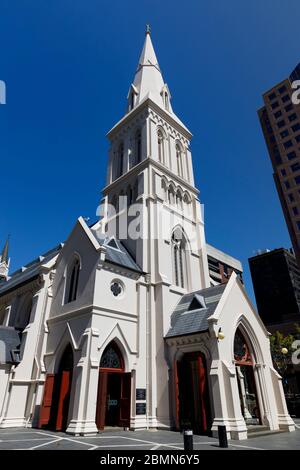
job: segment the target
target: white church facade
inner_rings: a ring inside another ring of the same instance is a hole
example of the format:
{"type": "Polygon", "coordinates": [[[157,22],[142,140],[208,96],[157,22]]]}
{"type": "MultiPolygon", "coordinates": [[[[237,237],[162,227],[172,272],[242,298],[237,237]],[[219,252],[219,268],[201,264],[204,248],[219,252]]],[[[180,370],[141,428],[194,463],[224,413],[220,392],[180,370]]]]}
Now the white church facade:
{"type": "Polygon", "coordinates": [[[81,435],[95,434],[109,426],[117,426],[134,430],[157,428],[180,430],[191,427],[198,434],[215,434],[219,425],[226,425],[229,436],[234,439],[246,439],[249,426],[258,425],[273,430],[295,430],[294,424],[288,413],[280,377],[274,369],[270,352],[269,335],[253,307],[237,274],[233,271],[227,283],[218,284],[209,274],[203,215],[194,179],[190,142],[192,135],[172,110],[170,92],[162,76],[148,31],[137,70],[128,94],[127,114],[107,133],[110,143],[107,178],[99,213],[99,221],[89,227],[81,216],[66,241],[13,274],[8,276],[8,245],[3,251],[0,264],[0,410],[0,428],[33,426],[81,435]]]}

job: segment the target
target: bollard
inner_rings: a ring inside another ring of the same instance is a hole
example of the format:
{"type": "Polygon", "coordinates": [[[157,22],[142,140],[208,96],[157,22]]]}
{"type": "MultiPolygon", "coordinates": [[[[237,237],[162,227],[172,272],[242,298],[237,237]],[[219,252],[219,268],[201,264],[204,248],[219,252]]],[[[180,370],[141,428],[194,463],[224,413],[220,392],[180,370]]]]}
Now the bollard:
{"type": "Polygon", "coordinates": [[[193,431],[191,430],[184,430],[184,450],[187,451],[193,451],[193,431]]]}
{"type": "Polygon", "coordinates": [[[228,444],[227,435],[226,426],[223,425],[219,425],[218,428],[219,446],[219,447],[224,448],[228,448],[228,444]]]}

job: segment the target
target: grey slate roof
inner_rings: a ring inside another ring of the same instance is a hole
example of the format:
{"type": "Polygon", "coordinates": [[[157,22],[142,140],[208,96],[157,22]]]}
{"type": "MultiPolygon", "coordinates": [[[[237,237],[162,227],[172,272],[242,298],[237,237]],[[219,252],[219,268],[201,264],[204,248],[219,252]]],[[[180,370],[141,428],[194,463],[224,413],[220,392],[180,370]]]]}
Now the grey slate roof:
{"type": "Polygon", "coordinates": [[[57,246],[26,265],[20,269],[14,272],[7,281],[0,282],[0,296],[9,290],[20,284],[21,284],[33,278],[39,274],[39,269],[42,264],[46,263],[58,253],[61,249],[61,245],[57,246]]]}
{"type": "Polygon", "coordinates": [[[134,260],[133,258],[125,247],[118,239],[114,238],[106,238],[103,234],[99,234],[97,231],[91,228],[93,234],[97,240],[100,244],[106,246],[106,261],[110,262],[135,271],[141,273],[143,273],[141,269],[134,260]]]}
{"type": "Polygon", "coordinates": [[[167,337],[173,337],[186,335],[201,332],[208,330],[208,324],[207,320],[215,311],[227,284],[221,284],[216,286],[211,287],[187,294],[182,297],[171,316],[171,326],[166,336],[167,337]],[[203,304],[203,299],[205,305],[194,310],[189,310],[189,309],[195,297],[200,304],[203,304]]]}
{"type": "Polygon", "coordinates": [[[14,362],[11,352],[12,350],[16,350],[20,344],[20,340],[18,332],[12,327],[6,327],[0,326],[0,364],[6,363],[10,363],[14,362]]]}

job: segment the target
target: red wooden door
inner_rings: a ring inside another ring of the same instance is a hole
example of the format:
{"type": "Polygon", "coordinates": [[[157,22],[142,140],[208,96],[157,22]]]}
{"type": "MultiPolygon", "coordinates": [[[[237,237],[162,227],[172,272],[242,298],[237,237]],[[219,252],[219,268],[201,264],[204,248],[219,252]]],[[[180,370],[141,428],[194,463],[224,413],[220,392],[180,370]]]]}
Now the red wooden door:
{"type": "Polygon", "coordinates": [[[44,391],[42,404],[40,409],[39,422],[39,428],[42,428],[41,427],[49,424],[52,402],[54,386],[55,378],[56,378],[55,374],[47,374],[44,387],[44,391]]]}
{"type": "Polygon", "coordinates": [[[58,431],[64,430],[66,427],[68,415],[69,403],[70,393],[71,375],[70,371],[63,371],[61,375],[61,381],[59,397],[57,414],[55,430],[58,431]]]}
{"type": "Polygon", "coordinates": [[[99,371],[98,390],[97,402],[96,419],[96,424],[98,429],[103,430],[105,425],[106,406],[107,398],[107,383],[108,373],[106,372],[102,372],[101,370],[99,371]]]}
{"type": "Polygon", "coordinates": [[[121,385],[120,408],[120,418],[119,425],[123,427],[130,427],[130,416],[131,388],[131,373],[123,373],[121,379],[121,385]]]}
{"type": "Polygon", "coordinates": [[[200,398],[202,421],[202,427],[204,432],[207,432],[207,383],[206,370],[204,362],[202,356],[199,356],[198,359],[199,382],[200,394],[200,398]]]}

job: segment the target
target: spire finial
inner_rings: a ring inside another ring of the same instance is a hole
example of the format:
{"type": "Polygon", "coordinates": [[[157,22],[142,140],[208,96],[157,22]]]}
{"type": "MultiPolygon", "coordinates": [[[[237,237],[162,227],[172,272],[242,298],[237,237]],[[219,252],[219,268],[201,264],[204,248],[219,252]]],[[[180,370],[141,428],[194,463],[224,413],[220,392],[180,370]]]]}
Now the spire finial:
{"type": "Polygon", "coordinates": [[[146,35],[151,33],[151,31],[150,24],[146,24],[146,35]]]}

